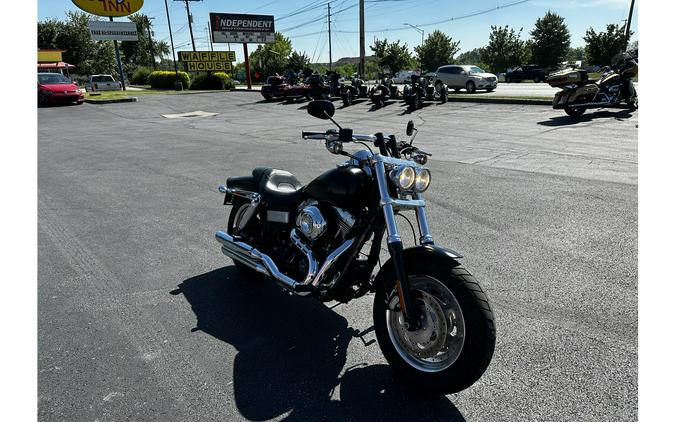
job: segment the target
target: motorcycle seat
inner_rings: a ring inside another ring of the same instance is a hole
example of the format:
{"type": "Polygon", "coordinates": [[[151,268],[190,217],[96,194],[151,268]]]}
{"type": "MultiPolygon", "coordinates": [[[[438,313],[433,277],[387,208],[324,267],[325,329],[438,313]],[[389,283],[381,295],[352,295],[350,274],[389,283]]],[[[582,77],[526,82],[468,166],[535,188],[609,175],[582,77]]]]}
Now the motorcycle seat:
{"type": "Polygon", "coordinates": [[[264,167],[259,167],[254,169],[252,173],[253,179],[257,182],[258,190],[263,200],[271,204],[292,204],[298,202],[302,194],[302,184],[292,174],[287,171],[264,167]]]}

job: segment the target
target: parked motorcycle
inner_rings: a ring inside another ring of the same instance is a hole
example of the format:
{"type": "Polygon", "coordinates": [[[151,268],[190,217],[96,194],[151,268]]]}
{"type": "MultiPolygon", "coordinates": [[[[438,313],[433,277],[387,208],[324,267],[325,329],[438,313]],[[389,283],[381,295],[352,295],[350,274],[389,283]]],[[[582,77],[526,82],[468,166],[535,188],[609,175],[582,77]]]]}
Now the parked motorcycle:
{"type": "Polygon", "coordinates": [[[480,378],[490,363],[495,345],[495,321],[487,296],[476,280],[458,261],[462,256],[455,251],[435,245],[428,223],[423,193],[430,187],[431,173],[425,165],[431,154],[412,145],[417,131],[410,120],[405,133],[413,138],[399,143],[394,135],[363,135],[338,125],[332,118],[336,109],[330,101],[311,101],[307,109],[311,116],[330,120],[338,127],[324,132],[302,132],[303,139],[322,141],[329,152],[347,157],[347,161],[322,174],[305,186],[289,172],[265,167],[254,168],[251,176],[231,177],[218,189],[225,194],[224,204],[232,205],[226,230],[216,232],[216,237],[224,254],[232,259],[245,278],[265,276],[274,280],[290,292],[324,301],[346,302],[374,291],[373,314],[375,334],[383,354],[397,375],[417,389],[440,394],[457,392],[470,386],[480,378]],[[414,209],[420,245],[404,248],[396,217],[414,209]],[[385,231],[390,258],[376,272],[385,231]],[[348,153],[346,146],[364,145],[365,149],[348,153]]]}
{"type": "Polygon", "coordinates": [[[383,76],[381,80],[374,85],[369,92],[369,96],[374,105],[379,108],[384,106],[386,100],[390,99],[394,99],[398,98],[399,93],[398,88],[394,83],[390,76],[383,76]]]}
{"type": "Polygon", "coordinates": [[[340,89],[339,76],[336,72],[330,71],[325,74],[327,75],[314,74],[309,77],[306,83],[308,83],[310,87],[309,89],[311,98],[315,100],[330,100],[341,97],[340,89]]]}
{"type": "Polygon", "coordinates": [[[354,99],[367,97],[367,87],[365,83],[358,74],[353,74],[350,79],[342,83],[340,87],[340,91],[343,102],[343,106],[347,107],[353,104],[354,99]]]}
{"type": "Polygon", "coordinates": [[[447,85],[442,83],[432,84],[430,80],[426,77],[417,75],[411,75],[411,86],[405,85],[403,91],[403,97],[405,102],[412,111],[422,108],[425,101],[429,101],[438,100],[442,103],[447,102],[447,85]]]}
{"type": "Polygon", "coordinates": [[[586,110],[592,108],[601,108],[619,106],[622,102],[626,103],[631,111],[638,109],[638,97],[632,80],[638,73],[637,59],[625,54],[621,54],[614,58],[612,66],[604,68],[602,77],[599,81],[588,80],[588,75],[586,71],[579,69],[568,69],[548,75],[547,81],[551,86],[563,88],[556,93],[553,100],[553,109],[563,109],[569,116],[576,117],[583,115],[586,110]]]}

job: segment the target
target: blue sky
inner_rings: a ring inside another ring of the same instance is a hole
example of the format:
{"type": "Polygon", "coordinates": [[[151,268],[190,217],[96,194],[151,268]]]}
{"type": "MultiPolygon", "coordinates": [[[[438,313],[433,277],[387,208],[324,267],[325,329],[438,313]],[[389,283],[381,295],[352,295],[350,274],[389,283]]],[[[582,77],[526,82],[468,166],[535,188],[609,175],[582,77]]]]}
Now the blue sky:
{"type": "MultiPolygon", "coordinates": [[[[511,6],[516,0],[476,0],[472,1],[426,0],[366,0],[366,54],[371,54],[369,47],[375,38],[399,39],[411,48],[421,43],[421,34],[403,23],[415,25],[425,31],[425,36],[437,28],[460,42],[460,53],[487,44],[491,25],[508,25],[517,29],[523,28],[523,38],[527,38],[536,20],[550,10],[564,17],[572,36],[572,46],[584,46],[583,37],[588,27],[603,31],[607,23],[621,23],[627,17],[631,0],[531,0],[511,6]],[[483,11],[489,12],[469,17],[464,16],[483,11]]],[[[264,14],[275,15],[275,28],[291,38],[294,49],[305,52],[313,62],[328,62],[328,50],[325,0],[250,0],[243,2],[206,0],[189,4],[194,18],[193,28],[197,50],[208,50],[207,25],[209,12],[264,14]],[[290,15],[304,6],[311,10],[290,15]]],[[[333,60],[346,56],[358,56],[358,0],[331,0],[331,9],[337,13],[332,16],[332,35],[333,60]]],[[[191,50],[184,2],[168,0],[172,28],[176,50],[191,50]]],[[[146,0],[141,11],[154,19],[153,24],[156,37],[169,41],[168,28],[164,0],[146,0]]],[[[54,17],[63,18],[66,10],[79,10],[70,0],[38,0],[38,20],[54,17]]],[[[632,26],[637,40],[639,2],[636,2],[632,26]]],[[[243,51],[240,44],[231,44],[239,61],[242,57],[243,51]]],[[[215,44],[214,49],[226,50],[228,46],[215,44]]],[[[253,44],[248,51],[256,49],[253,44]]]]}

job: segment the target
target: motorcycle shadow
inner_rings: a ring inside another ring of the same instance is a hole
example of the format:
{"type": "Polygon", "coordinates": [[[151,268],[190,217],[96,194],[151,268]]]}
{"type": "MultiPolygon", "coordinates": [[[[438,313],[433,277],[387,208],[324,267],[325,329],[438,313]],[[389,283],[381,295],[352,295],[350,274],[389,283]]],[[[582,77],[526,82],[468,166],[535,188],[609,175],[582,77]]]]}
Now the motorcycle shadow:
{"type": "Polygon", "coordinates": [[[199,330],[235,347],[237,351],[233,364],[232,381],[236,406],[241,415],[250,420],[261,421],[284,415],[286,421],[397,420],[428,420],[465,421],[460,412],[447,397],[421,397],[398,383],[387,365],[359,364],[344,371],[349,342],[359,333],[350,327],[344,318],[317,301],[288,294],[268,280],[245,280],[233,265],[219,269],[184,280],[172,294],[182,294],[190,304],[197,318],[197,326],[193,331],[199,330]]]}
{"type": "Polygon", "coordinates": [[[545,126],[553,127],[566,126],[590,122],[595,119],[612,118],[619,120],[627,119],[633,117],[633,112],[627,109],[617,111],[609,110],[588,111],[580,117],[572,117],[565,114],[558,116],[552,117],[548,120],[537,122],[537,124],[545,126]]]}
{"type": "Polygon", "coordinates": [[[387,100],[386,102],[385,100],[382,106],[375,105],[377,104],[372,104],[367,111],[368,112],[373,112],[384,108],[389,105],[393,104],[397,102],[396,100],[387,100]]]}

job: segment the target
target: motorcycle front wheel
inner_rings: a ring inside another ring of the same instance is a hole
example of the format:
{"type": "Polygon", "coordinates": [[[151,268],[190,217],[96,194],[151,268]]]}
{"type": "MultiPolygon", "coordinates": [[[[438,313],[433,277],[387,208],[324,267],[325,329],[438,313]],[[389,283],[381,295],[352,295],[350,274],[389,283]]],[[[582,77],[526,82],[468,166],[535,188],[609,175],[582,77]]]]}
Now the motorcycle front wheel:
{"type": "Polygon", "coordinates": [[[406,269],[409,275],[411,295],[414,303],[422,317],[422,327],[415,331],[408,331],[401,311],[389,311],[386,298],[396,294],[392,291],[387,294],[385,284],[381,282],[376,291],[373,313],[376,336],[382,352],[397,376],[416,389],[435,394],[450,394],[466,389],[478,380],[486,370],[492,358],[496,339],[495,320],[487,297],[478,283],[468,271],[459,265],[451,269],[443,268],[438,269],[430,263],[417,263],[406,269]]]}

